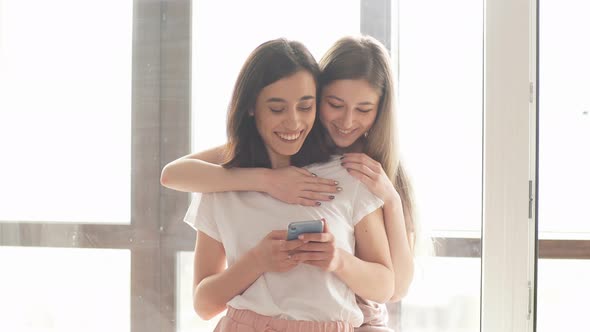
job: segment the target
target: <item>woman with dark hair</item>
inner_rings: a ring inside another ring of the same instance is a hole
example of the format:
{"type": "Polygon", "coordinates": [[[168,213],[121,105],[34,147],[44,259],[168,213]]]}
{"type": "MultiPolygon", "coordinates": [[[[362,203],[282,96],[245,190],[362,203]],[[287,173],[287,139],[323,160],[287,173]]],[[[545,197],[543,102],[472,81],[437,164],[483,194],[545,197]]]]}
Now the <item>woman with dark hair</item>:
{"type": "Polygon", "coordinates": [[[332,156],[324,149],[320,126],[316,121],[316,106],[318,67],[310,53],[300,43],[280,39],[261,44],[247,59],[238,77],[228,112],[228,144],[218,154],[219,162],[226,171],[256,169],[271,171],[290,167],[324,177],[330,175],[345,190],[329,204],[305,207],[284,203],[263,193],[248,191],[230,191],[204,194],[192,203],[184,220],[198,230],[195,252],[194,305],[196,311],[203,319],[210,319],[227,308],[227,314],[218,325],[215,331],[351,331],[363,323],[363,314],[356,302],[355,294],[373,301],[384,302],[393,295],[393,270],[383,222],[382,201],[340,166],[341,160],[332,156]],[[322,219],[323,232],[303,234],[296,240],[287,240],[287,226],[290,222],[322,219]]]}

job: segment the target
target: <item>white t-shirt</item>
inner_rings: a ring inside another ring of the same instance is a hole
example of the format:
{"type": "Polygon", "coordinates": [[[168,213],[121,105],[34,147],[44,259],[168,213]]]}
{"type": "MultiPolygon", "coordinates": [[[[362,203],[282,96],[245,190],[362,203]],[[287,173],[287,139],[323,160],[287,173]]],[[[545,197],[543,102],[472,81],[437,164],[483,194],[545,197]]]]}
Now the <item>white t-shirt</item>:
{"type": "MultiPolygon", "coordinates": [[[[321,177],[337,180],[343,189],[331,202],[323,202],[320,207],[306,207],[284,203],[264,193],[256,192],[226,192],[197,195],[193,200],[185,217],[185,222],[223,244],[225,249],[228,266],[234,264],[241,256],[254,247],[272,230],[286,230],[290,222],[325,218],[330,230],[334,234],[337,247],[354,254],[355,242],[354,227],[362,218],[383,205],[383,201],[374,195],[359,181],[350,175],[340,164],[339,156],[334,156],[328,163],[310,165],[305,168],[321,177]]],[[[271,272],[265,273],[254,282],[248,289],[228,302],[228,306],[238,309],[247,309],[262,315],[283,319],[318,321],[346,321],[358,327],[363,323],[363,315],[356,302],[354,292],[332,272],[326,272],[315,266],[300,264],[291,271],[279,273],[271,272]]]]}

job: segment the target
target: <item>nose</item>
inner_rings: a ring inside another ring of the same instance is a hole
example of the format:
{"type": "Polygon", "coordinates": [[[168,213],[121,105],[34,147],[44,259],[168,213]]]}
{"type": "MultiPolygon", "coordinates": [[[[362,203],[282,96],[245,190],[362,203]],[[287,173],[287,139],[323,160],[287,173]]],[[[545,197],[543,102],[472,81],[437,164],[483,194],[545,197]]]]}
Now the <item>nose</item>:
{"type": "Polygon", "coordinates": [[[346,109],[345,114],[344,112],[341,125],[343,128],[341,129],[348,129],[352,127],[353,123],[353,113],[351,109],[346,109]]]}
{"type": "Polygon", "coordinates": [[[300,117],[300,115],[295,106],[291,108],[289,108],[289,110],[286,115],[286,117],[283,122],[283,127],[284,125],[285,129],[294,131],[298,129],[299,129],[300,117]]]}

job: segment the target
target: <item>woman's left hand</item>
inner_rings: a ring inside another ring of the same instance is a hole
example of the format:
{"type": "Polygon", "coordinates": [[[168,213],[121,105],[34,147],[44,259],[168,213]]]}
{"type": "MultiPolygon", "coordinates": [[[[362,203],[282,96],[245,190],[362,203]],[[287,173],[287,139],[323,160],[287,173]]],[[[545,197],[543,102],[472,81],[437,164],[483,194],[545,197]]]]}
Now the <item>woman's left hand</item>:
{"type": "Polygon", "coordinates": [[[300,235],[299,239],[305,242],[305,244],[297,248],[297,252],[291,255],[291,259],[297,262],[303,263],[319,267],[325,271],[330,272],[339,269],[342,263],[341,260],[342,260],[338,250],[335,245],[334,236],[329,230],[328,224],[324,219],[324,232],[320,233],[305,233],[300,235]]]}
{"type": "Polygon", "coordinates": [[[351,175],[359,180],[368,187],[371,192],[385,202],[387,202],[399,197],[398,193],[391,182],[389,178],[383,169],[381,164],[363,153],[345,153],[341,160],[342,165],[351,175]]]}

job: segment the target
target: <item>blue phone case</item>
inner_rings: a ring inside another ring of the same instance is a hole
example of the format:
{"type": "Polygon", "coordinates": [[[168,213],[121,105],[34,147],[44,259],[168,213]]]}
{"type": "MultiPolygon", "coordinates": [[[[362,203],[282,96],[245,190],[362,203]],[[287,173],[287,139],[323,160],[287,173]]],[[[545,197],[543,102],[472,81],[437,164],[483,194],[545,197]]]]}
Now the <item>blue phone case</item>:
{"type": "Polygon", "coordinates": [[[322,220],[310,220],[308,221],[291,222],[288,226],[288,231],[287,240],[292,240],[297,239],[300,234],[307,233],[319,233],[323,232],[323,224],[322,220]]]}

